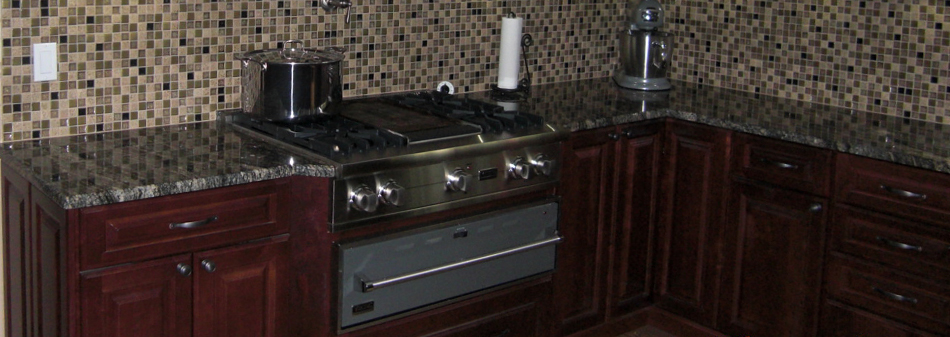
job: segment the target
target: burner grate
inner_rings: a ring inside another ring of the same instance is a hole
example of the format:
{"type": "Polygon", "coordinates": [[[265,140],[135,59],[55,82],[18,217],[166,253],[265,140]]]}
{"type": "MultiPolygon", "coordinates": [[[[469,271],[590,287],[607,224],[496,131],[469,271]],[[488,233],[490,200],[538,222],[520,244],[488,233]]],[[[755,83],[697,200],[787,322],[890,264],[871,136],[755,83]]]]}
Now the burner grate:
{"type": "Polygon", "coordinates": [[[407,141],[404,137],[351,120],[337,116],[333,116],[309,121],[290,124],[262,121],[251,118],[243,114],[236,114],[234,123],[263,133],[281,141],[291,143],[311,150],[328,157],[346,156],[352,153],[359,153],[386,148],[406,146],[407,141]]]}
{"type": "Polygon", "coordinates": [[[541,116],[513,111],[505,111],[503,107],[489,103],[434,91],[430,92],[421,92],[385,97],[399,105],[419,109],[437,115],[459,119],[480,126],[484,132],[493,133],[544,126],[544,120],[541,116]]]}

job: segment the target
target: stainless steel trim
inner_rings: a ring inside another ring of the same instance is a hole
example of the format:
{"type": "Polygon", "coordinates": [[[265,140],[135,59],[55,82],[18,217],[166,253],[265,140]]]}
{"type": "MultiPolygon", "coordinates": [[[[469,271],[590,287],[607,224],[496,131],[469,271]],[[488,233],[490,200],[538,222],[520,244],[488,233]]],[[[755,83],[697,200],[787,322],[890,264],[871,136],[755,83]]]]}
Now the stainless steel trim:
{"type": "Polygon", "coordinates": [[[558,243],[563,239],[560,235],[552,238],[505,250],[492,253],[446,265],[431,268],[411,273],[388,278],[376,281],[368,281],[360,279],[363,293],[371,292],[376,289],[401,283],[443,272],[444,272],[480,263],[515,254],[521,252],[546,246],[558,243]]]}
{"type": "Polygon", "coordinates": [[[461,207],[473,205],[491,200],[499,199],[521,194],[545,190],[556,187],[558,183],[556,180],[543,183],[487,194],[480,195],[462,199],[412,209],[353,220],[334,223],[330,224],[330,232],[338,232],[344,230],[372,224],[376,224],[386,221],[393,221],[405,219],[415,216],[433,213],[461,207]]]}

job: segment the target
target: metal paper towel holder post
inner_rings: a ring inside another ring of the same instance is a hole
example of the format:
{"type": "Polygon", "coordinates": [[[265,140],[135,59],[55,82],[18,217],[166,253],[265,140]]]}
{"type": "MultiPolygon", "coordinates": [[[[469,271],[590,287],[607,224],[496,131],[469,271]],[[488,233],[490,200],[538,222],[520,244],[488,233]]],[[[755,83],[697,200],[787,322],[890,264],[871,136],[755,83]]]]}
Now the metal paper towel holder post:
{"type": "MultiPolygon", "coordinates": [[[[527,50],[533,43],[533,38],[530,34],[526,33],[522,35],[521,42],[521,58],[523,62],[523,66],[526,76],[520,79],[517,88],[511,89],[500,88],[495,84],[490,84],[491,92],[491,98],[497,101],[523,101],[529,96],[531,83],[532,79],[530,70],[528,66],[527,50]]],[[[517,17],[513,12],[510,12],[506,15],[510,18],[517,17]]]]}

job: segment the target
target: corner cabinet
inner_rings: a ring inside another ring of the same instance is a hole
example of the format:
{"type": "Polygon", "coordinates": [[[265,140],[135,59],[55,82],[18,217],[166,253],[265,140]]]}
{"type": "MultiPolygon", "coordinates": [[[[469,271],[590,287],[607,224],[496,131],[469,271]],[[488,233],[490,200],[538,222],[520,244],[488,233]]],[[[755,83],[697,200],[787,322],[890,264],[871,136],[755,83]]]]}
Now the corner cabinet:
{"type": "Polygon", "coordinates": [[[607,318],[617,316],[649,305],[652,280],[651,264],[653,239],[655,230],[654,206],[662,136],[665,124],[662,120],[574,133],[564,149],[564,164],[558,194],[562,196],[562,215],[559,230],[566,239],[558,246],[558,266],[553,278],[557,311],[556,318],[561,335],[566,335],[604,323],[607,318]]]}
{"type": "Polygon", "coordinates": [[[4,195],[5,265],[9,282],[6,287],[8,323],[7,336],[287,336],[290,297],[289,244],[288,181],[284,179],[88,208],[63,210],[11,170],[4,168],[3,181],[4,195]]]}

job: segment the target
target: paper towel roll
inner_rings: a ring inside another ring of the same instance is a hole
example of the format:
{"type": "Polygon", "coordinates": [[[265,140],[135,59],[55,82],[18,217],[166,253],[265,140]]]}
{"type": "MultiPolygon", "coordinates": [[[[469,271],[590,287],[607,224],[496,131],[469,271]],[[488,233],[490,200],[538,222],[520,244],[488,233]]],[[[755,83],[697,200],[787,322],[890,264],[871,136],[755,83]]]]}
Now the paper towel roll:
{"type": "Polygon", "coordinates": [[[499,55],[498,82],[497,87],[504,89],[517,89],[519,80],[520,68],[521,40],[523,24],[523,19],[520,17],[502,17],[500,50],[499,55]]]}

